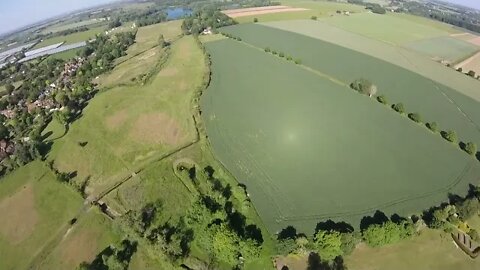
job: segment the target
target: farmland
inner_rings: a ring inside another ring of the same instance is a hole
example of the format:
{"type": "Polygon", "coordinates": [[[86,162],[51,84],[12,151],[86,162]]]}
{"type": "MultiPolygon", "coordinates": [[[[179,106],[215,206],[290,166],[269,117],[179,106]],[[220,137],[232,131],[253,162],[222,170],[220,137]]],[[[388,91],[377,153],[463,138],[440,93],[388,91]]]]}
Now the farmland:
{"type": "Polygon", "coordinates": [[[94,19],[90,19],[76,22],[65,23],[61,23],[50,26],[43,30],[42,33],[53,33],[62,31],[66,30],[80,27],[98,23],[102,22],[103,21],[95,18],[94,19]]]}
{"type": "Polygon", "coordinates": [[[84,41],[95,38],[96,35],[101,33],[105,31],[105,26],[98,26],[85,31],[74,33],[64,36],[58,36],[46,39],[37,44],[34,48],[35,49],[39,48],[58,43],[65,42],[65,44],[70,44],[79,42],[84,41]]]}
{"type": "MultiPolygon", "coordinates": [[[[456,148],[419,126],[364,97],[351,92],[345,85],[336,83],[326,75],[320,76],[315,72],[309,72],[293,64],[267,54],[261,49],[255,49],[229,39],[207,43],[207,48],[212,53],[213,73],[212,83],[203,100],[204,114],[210,139],[215,153],[240,182],[247,185],[257,209],[272,233],[291,224],[308,233],[320,219],[332,218],[347,221],[356,226],[362,216],[379,207],[391,214],[396,213],[406,214],[421,210],[446,198],[448,192],[462,193],[480,170],[479,164],[456,148]],[[362,159],[374,159],[375,169],[363,168],[362,159]],[[435,171],[424,171],[429,167],[437,167],[435,171]],[[347,163],[340,172],[337,167],[347,163]],[[373,187],[379,188],[377,192],[372,192],[373,187]],[[335,99],[342,103],[330,103],[335,99]],[[357,197],[365,197],[359,202],[357,197]],[[353,179],[364,179],[360,182],[353,179]],[[414,161],[406,162],[414,157],[414,161]]],[[[249,32],[254,36],[272,38],[266,31],[261,34],[249,32]]],[[[249,35],[243,35],[244,40],[249,41],[249,35]]],[[[297,44],[301,44],[299,37],[295,37],[297,44]]],[[[290,54],[295,55],[293,51],[284,50],[290,54]]],[[[280,41],[274,44],[288,44],[280,41]]]]}
{"type": "Polygon", "coordinates": [[[0,269],[18,269],[27,268],[29,264],[57,234],[63,234],[70,220],[75,217],[82,207],[82,199],[74,190],[56,181],[54,176],[42,162],[36,161],[4,178],[0,187],[0,212],[3,218],[0,227],[0,251],[2,255],[2,262],[0,269]]]}
{"type": "Polygon", "coordinates": [[[439,37],[417,41],[407,45],[407,47],[419,52],[427,55],[434,59],[446,60],[451,63],[454,63],[469,57],[479,51],[480,47],[474,45],[465,41],[460,40],[450,37],[439,37]]]}

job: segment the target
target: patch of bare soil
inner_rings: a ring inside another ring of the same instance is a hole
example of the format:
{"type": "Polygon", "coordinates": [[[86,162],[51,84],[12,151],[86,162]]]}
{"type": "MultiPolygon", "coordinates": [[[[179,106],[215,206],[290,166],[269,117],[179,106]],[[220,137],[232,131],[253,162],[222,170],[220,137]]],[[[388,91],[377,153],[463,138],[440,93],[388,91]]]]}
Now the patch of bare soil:
{"type": "Polygon", "coordinates": [[[177,145],[183,137],[183,134],[177,122],[165,113],[152,113],[140,116],[135,122],[130,132],[131,137],[140,142],[151,143],[155,143],[171,145],[177,145]]]}
{"type": "Polygon", "coordinates": [[[97,238],[100,236],[98,232],[82,231],[68,238],[63,242],[61,251],[62,253],[61,260],[70,265],[78,266],[80,263],[85,261],[88,262],[92,261],[95,257],[97,253],[98,244],[97,243],[97,238]]]}
{"type": "Polygon", "coordinates": [[[232,18],[257,15],[285,12],[302,11],[308,10],[309,9],[301,8],[294,8],[287,6],[269,6],[265,7],[259,7],[249,8],[239,9],[227,10],[223,11],[223,13],[232,18]]]}
{"type": "Polygon", "coordinates": [[[30,185],[25,185],[21,189],[11,196],[3,199],[0,203],[0,215],[1,219],[0,226],[0,233],[9,241],[14,245],[20,243],[25,240],[34,232],[36,223],[38,222],[38,214],[35,208],[35,203],[33,187],[30,185]]]}

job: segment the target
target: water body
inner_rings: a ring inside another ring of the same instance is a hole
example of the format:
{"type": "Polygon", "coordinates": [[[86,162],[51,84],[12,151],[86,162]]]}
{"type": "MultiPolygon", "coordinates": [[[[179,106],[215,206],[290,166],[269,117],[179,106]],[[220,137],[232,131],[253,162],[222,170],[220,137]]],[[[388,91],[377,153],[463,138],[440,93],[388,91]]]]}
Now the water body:
{"type": "Polygon", "coordinates": [[[166,10],[167,14],[167,19],[170,20],[174,20],[184,18],[192,14],[192,10],[187,8],[175,7],[171,7],[173,8],[169,8],[166,10]]]}

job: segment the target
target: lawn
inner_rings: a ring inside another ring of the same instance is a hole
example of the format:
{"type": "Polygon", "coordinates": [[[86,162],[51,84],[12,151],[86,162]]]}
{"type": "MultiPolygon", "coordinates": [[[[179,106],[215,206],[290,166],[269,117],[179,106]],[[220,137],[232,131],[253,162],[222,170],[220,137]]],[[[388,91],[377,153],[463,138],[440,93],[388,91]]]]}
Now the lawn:
{"type": "Polygon", "coordinates": [[[451,63],[455,63],[465,59],[474,54],[480,50],[480,48],[468,42],[457,39],[450,37],[446,36],[444,37],[439,37],[428,39],[421,40],[410,43],[406,45],[406,47],[421,53],[429,56],[433,59],[438,60],[446,60],[451,63]]]}
{"type": "Polygon", "coordinates": [[[479,98],[478,82],[466,76],[445,67],[449,73],[436,75],[447,76],[441,80],[454,80],[460,75],[459,92],[436,81],[436,77],[426,78],[414,72],[359,52],[327,42],[291,32],[288,32],[257,24],[244,24],[225,28],[221,30],[243,38],[243,40],[260,48],[268,47],[303,60],[303,64],[338,80],[347,85],[357,78],[367,78],[376,84],[381,95],[385,95],[390,103],[403,102],[409,112],[416,112],[423,116],[424,121],[436,121],[443,130],[453,129],[457,131],[461,140],[468,141],[473,141],[480,145],[480,109],[478,105],[479,99],[475,99],[463,94],[466,88],[475,92],[473,97],[479,98]]]}
{"type": "Polygon", "coordinates": [[[83,200],[78,193],[69,187],[58,182],[46,166],[41,161],[35,161],[18,169],[1,180],[0,187],[0,213],[2,220],[0,227],[0,252],[2,259],[0,269],[27,269],[34,257],[40,253],[57,234],[62,232],[81,208],[83,200]]]}
{"type": "Polygon", "coordinates": [[[103,33],[105,30],[105,26],[101,26],[93,28],[92,28],[86,31],[74,33],[68,35],[62,36],[58,36],[46,39],[37,44],[34,48],[35,49],[40,48],[54,44],[58,43],[65,42],[65,44],[71,44],[83,41],[89,40],[93,38],[98,34],[103,33]]]}
{"type": "MultiPolygon", "coordinates": [[[[208,136],[216,155],[240,183],[246,184],[251,199],[270,232],[274,233],[288,225],[293,225],[301,231],[311,233],[318,221],[330,218],[347,221],[357,227],[363,215],[371,214],[379,208],[389,214],[397,213],[405,215],[420,211],[447,199],[447,192],[464,194],[469,183],[475,180],[474,175],[480,173],[480,163],[420,125],[367,97],[358,94],[342,84],[328,79],[328,75],[319,76],[318,72],[307,67],[302,67],[242,43],[228,40],[205,43],[212,56],[212,82],[202,98],[202,115],[206,123],[208,136]]],[[[261,40],[265,35],[272,45],[291,44],[289,40],[277,41],[267,32],[247,32],[235,31],[242,28],[230,28],[229,32],[241,35],[245,40],[250,41],[251,35],[261,40]]],[[[296,52],[300,53],[303,40],[295,35],[296,52]]],[[[316,50],[322,50],[324,44],[316,43],[316,50]]],[[[319,62],[315,55],[310,54],[312,61],[319,62]]]]}
{"type": "Polygon", "coordinates": [[[379,248],[371,248],[362,244],[355,250],[352,255],[346,257],[345,261],[348,269],[357,270],[378,270],[382,269],[397,270],[411,269],[434,270],[448,270],[452,269],[461,270],[469,270],[480,269],[480,260],[471,259],[460,249],[456,247],[450,235],[442,232],[426,229],[420,235],[408,240],[403,241],[399,243],[379,248]]]}
{"type": "Polygon", "coordinates": [[[71,126],[68,134],[63,139],[55,141],[49,158],[54,159],[59,168],[64,171],[77,171],[78,175],[75,180],[80,181],[90,178],[90,193],[97,193],[128,176],[145,164],[169,152],[193,141],[196,137],[192,116],[192,105],[191,101],[194,92],[201,83],[205,67],[203,55],[192,37],[185,37],[172,44],[171,54],[163,68],[154,76],[150,82],[144,85],[116,87],[97,95],[83,111],[83,116],[71,126]],[[78,142],[87,142],[87,146],[81,147],[78,142]]]}

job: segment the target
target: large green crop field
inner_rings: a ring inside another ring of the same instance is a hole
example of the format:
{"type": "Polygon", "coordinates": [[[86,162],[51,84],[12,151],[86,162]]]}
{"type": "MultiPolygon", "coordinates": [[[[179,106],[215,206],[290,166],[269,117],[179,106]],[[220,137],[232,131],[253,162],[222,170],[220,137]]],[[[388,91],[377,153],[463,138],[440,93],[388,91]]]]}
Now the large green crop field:
{"type": "Polygon", "coordinates": [[[70,44],[78,42],[85,41],[95,38],[96,35],[101,33],[105,31],[105,26],[97,26],[99,27],[92,28],[86,31],[78,32],[63,36],[58,36],[46,39],[42,41],[35,46],[34,45],[34,49],[40,48],[54,44],[58,43],[65,42],[65,44],[70,44]]]}
{"type": "MultiPolygon", "coordinates": [[[[243,40],[260,48],[268,47],[303,60],[304,65],[324,73],[348,85],[354,80],[360,78],[367,78],[375,83],[379,89],[379,94],[386,96],[390,103],[403,102],[409,112],[416,112],[422,115],[425,121],[436,121],[443,130],[453,129],[458,132],[462,140],[480,143],[480,108],[477,101],[451,88],[436,82],[434,78],[426,78],[414,72],[370,56],[327,42],[291,32],[288,32],[257,24],[245,24],[225,28],[224,31],[243,38],[243,40]]],[[[478,87],[479,83],[463,76],[467,84],[471,83],[478,87]]],[[[450,74],[457,75],[450,70],[450,74]]]]}
{"type": "Polygon", "coordinates": [[[480,50],[480,47],[477,46],[468,42],[457,39],[450,37],[438,37],[434,38],[422,40],[413,42],[407,45],[407,47],[419,52],[427,55],[434,59],[442,60],[446,60],[450,62],[450,63],[454,63],[464,59],[472,55],[476,52],[480,50]]]}
{"type": "MultiPolygon", "coordinates": [[[[367,97],[357,94],[328,75],[304,66],[299,66],[263,51],[264,43],[258,48],[230,40],[207,42],[207,48],[212,56],[212,81],[202,100],[203,115],[206,122],[208,135],[217,156],[235,176],[239,182],[247,185],[251,197],[257,209],[272,233],[290,225],[310,234],[318,221],[330,218],[347,221],[357,227],[361,217],[378,209],[390,214],[397,213],[405,215],[422,210],[447,198],[447,193],[465,193],[469,183],[478,180],[473,177],[480,172],[480,164],[456,147],[426,129],[367,97]]],[[[266,30],[260,33],[246,26],[224,29],[239,36],[255,45],[264,35],[271,48],[296,41],[296,48],[285,52],[292,55],[301,56],[301,51],[323,51],[324,45],[316,40],[315,49],[302,47],[303,41],[297,34],[290,40],[286,31],[283,41],[277,40],[266,30]]],[[[336,51],[329,51],[333,58],[349,59],[338,46],[336,51]]],[[[328,62],[327,55],[321,55],[323,60],[310,53],[311,62],[304,58],[305,64],[322,61],[328,62]]]]}

